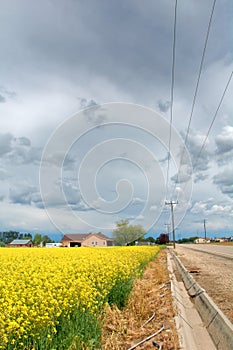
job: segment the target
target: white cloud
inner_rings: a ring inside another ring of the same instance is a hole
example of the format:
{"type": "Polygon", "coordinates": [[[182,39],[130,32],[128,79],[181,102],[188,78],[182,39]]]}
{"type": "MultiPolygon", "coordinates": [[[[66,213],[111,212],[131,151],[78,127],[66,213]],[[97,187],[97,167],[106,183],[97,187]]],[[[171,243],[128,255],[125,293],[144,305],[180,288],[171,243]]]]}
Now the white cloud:
{"type": "Polygon", "coordinates": [[[158,210],[158,207],[155,205],[153,205],[150,207],[150,211],[153,211],[151,212],[156,211],[158,210]]]}
{"type": "Polygon", "coordinates": [[[191,210],[192,213],[195,214],[200,214],[204,217],[210,215],[217,215],[232,214],[233,212],[233,207],[232,205],[228,205],[214,204],[214,199],[209,199],[209,200],[197,202],[194,204],[191,210]]]}
{"type": "Polygon", "coordinates": [[[214,204],[206,213],[210,215],[220,215],[225,213],[225,214],[229,213],[233,213],[233,209],[230,205],[226,206],[214,204]]]}
{"type": "Polygon", "coordinates": [[[206,209],[207,205],[207,204],[200,201],[201,202],[196,202],[193,207],[192,206],[191,212],[195,214],[204,213],[206,209]]]}
{"type": "Polygon", "coordinates": [[[138,197],[134,197],[131,202],[133,205],[141,205],[145,203],[145,199],[143,199],[138,197]]]}

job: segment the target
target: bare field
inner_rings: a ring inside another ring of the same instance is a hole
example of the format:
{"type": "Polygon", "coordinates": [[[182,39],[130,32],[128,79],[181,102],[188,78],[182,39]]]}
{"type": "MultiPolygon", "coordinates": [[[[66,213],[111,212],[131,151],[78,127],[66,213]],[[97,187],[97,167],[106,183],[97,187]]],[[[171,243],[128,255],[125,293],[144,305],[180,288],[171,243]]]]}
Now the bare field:
{"type": "Polygon", "coordinates": [[[191,272],[194,278],[206,291],[215,303],[230,321],[233,323],[233,260],[224,258],[216,255],[207,254],[199,251],[189,249],[184,247],[180,245],[176,245],[175,251],[178,257],[184,265],[189,272],[191,272]]]}

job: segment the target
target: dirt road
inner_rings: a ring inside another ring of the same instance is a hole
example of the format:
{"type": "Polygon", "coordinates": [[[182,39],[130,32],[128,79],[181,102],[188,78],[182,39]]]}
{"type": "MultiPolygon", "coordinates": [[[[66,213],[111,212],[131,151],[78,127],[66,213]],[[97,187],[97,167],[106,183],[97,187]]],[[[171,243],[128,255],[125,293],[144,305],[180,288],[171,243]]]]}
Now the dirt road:
{"type": "Polygon", "coordinates": [[[188,249],[188,247],[184,245],[177,245],[175,250],[178,257],[182,262],[189,272],[191,272],[194,278],[206,291],[216,304],[228,318],[233,324],[233,260],[222,257],[221,256],[208,254],[197,250],[188,249]]]}

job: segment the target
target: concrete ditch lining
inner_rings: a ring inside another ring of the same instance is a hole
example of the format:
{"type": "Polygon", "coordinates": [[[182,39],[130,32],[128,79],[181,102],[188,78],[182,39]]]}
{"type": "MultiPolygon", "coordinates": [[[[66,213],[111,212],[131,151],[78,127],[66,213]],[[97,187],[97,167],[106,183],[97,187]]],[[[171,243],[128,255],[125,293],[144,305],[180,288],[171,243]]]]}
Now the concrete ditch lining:
{"type": "Polygon", "coordinates": [[[181,275],[184,284],[187,291],[189,295],[193,300],[196,308],[203,322],[215,345],[217,349],[222,350],[233,350],[233,325],[216,305],[208,295],[204,289],[197,283],[189,273],[175,254],[172,249],[168,249],[181,275]]]}
{"type": "Polygon", "coordinates": [[[211,338],[207,330],[204,326],[200,316],[193,303],[185,288],[184,284],[176,274],[177,268],[175,263],[170,254],[167,254],[167,267],[168,267],[171,285],[171,290],[173,298],[173,301],[176,312],[175,320],[179,338],[179,350],[212,350],[217,349],[211,338]]]}

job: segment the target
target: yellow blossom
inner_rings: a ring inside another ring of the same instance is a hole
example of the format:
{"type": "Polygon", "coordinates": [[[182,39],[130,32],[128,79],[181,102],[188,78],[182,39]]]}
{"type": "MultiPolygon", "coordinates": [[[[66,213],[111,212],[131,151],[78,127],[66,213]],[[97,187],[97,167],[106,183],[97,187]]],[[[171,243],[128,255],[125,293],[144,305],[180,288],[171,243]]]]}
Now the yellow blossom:
{"type": "Polygon", "coordinates": [[[24,349],[33,349],[32,344],[29,348],[25,345],[31,337],[36,341],[41,339],[41,335],[50,332],[47,336],[48,341],[57,333],[56,327],[59,323],[59,317],[62,315],[68,319],[75,308],[79,307],[83,312],[87,311],[94,314],[106,304],[106,299],[113,287],[117,282],[126,280],[140,271],[140,267],[152,259],[158,251],[158,247],[112,247],[110,248],[80,248],[54,249],[0,248],[0,338],[0,349],[14,349],[18,345],[24,349]]]}

